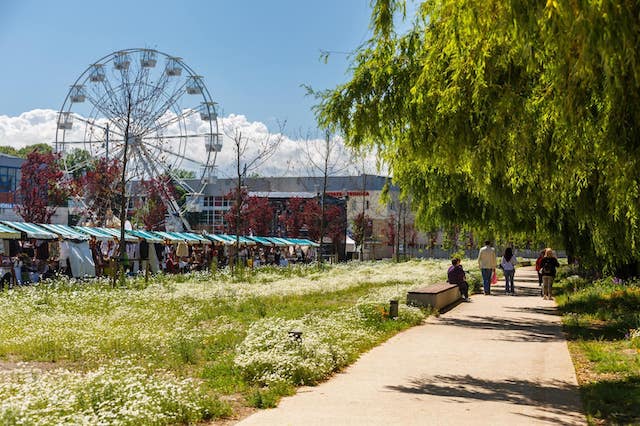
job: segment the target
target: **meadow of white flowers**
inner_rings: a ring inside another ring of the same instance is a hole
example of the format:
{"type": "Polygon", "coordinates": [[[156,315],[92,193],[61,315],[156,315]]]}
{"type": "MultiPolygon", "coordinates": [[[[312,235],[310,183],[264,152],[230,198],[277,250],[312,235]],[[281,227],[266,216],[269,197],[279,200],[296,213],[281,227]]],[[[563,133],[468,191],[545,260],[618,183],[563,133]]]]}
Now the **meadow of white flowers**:
{"type": "Polygon", "coordinates": [[[168,373],[150,375],[144,369],[125,360],[120,360],[87,372],[74,372],[64,369],[43,370],[22,364],[11,370],[0,371],[0,423],[4,425],[124,425],[189,423],[210,419],[215,415],[228,414],[229,409],[215,397],[209,396],[200,390],[200,384],[191,379],[179,379],[168,373]]]}
{"type": "MultiPolygon", "coordinates": [[[[371,304],[360,304],[355,307],[344,309],[326,316],[315,313],[309,314],[298,320],[285,320],[281,318],[271,318],[258,321],[251,326],[245,339],[238,348],[238,354],[235,359],[236,364],[242,368],[249,380],[266,385],[279,382],[288,382],[295,385],[314,384],[353,361],[358,354],[380,338],[383,331],[376,327],[387,312],[379,311],[379,305],[371,304]],[[303,332],[300,339],[293,338],[288,334],[292,330],[303,332]]],[[[419,323],[426,317],[420,309],[405,306],[400,307],[398,320],[414,325],[419,323]]]]}
{"type": "Polygon", "coordinates": [[[357,263],[330,266],[323,270],[313,267],[284,270],[266,269],[248,274],[245,280],[238,280],[223,272],[215,275],[200,273],[183,276],[157,276],[146,285],[139,279],[121,287],[112,288],[107,281],[79,282],[64,280],[0,292],[0,424],[33,425],[75,424],[116,424],[129,425],[193,423],[230,414],[230,407],[219,399],[219,383],[213,388],[214,379],[203,374],[204,370],[219,371],[217,356],[229,356],[229,366],[220,380],[235,374],[241,375],[244,384],[235,389],[285,382],[294,385],[316,383],[355,360],[360,353],[402,329],[421,322],[425,313],[402,304],[408,288],[445,280],[447,265],[446,261],[410,261],[397,264],[389,262],[357,263]],[[399,319],[390,320],[386,312],[390,299],[401,299],[399,319]],[[293,309],[295,314],[273,309],[280,301],[293,309]],[[303,332],[300,340],[291,339],[288,332],[295,329],[303,332]],[[357,296],[341,303],[344,294],[357,296]],[[331,302],[327,308],[319,307],[326,300],[331,302]]]}

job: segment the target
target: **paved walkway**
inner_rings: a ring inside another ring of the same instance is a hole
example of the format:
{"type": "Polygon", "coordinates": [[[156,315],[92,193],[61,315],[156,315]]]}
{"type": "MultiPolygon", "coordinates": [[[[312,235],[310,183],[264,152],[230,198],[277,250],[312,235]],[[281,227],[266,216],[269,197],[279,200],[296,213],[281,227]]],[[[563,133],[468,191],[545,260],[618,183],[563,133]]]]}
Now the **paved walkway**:
{"type": "Polygon", "coordinates": [[[277,408],[258,412],[242,421],[240,425],[519,425],[539,424],[558,425],[586,424],[580,403],[575,374],[554,302],[540,299],[535,269],[518,268],[516,275],[516,297],[505,296],[502,281],[493,287],[492,296],[474,295],[470,303],[463,303],[437,318],[430,318],[425,324],[403,332],[365,354],[352,366],[319,386],[299,388],[297,395],[283,399],[277,408]]]}

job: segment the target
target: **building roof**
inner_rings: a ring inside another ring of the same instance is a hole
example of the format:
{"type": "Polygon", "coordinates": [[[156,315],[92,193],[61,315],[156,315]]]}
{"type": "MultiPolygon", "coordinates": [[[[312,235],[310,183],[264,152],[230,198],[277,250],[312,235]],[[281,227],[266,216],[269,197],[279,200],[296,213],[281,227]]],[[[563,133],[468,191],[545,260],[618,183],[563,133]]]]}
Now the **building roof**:
{"type": "Polygon", "coordinates": [[[13,159],[19,159],[24,161],[25,160],[21,157],[15,156],[8,154],[4,153],[0,153],[0,157],[3,157],[13,159]]]}
{"type": "MultiPolygon", "coordinates": [[[[300,177],[268,177],[246,178],[244,184],[251,193],[321,193],[323,185],[323,177],[302,176],[300,177]]],[[[390,177],[366,174],[357,176],[328,176],[327,181],[327,192],[362,191],[363,187],[368,191],[381,191],[390,177]]],[[[205,187],[204,196],[219,196],[228,194],[236,188],[237,182],[235,178],[218,179],[205,187]]],[[[199,187],[199,180],[189,180],[188,183],[195,187],[199,187]]],[[[391,191],[398,190],[396,186],[392,186],[391,191]]]]}
{"type": "Polygon", "coordinates": [[[20,168],[25,161],[25,159],[7,154],[1,153],[0,154],[0,166],[7,167],[20,168]]]}
{"type": "Polygon", "coordinates": [[[254,192],[252,191],[247,194],[251,197],[266,198],[281,198],[285,199],[292,198],[314,198],[318,195],[313,192],[289,192],[275,191],[271,192],[267,191],[261,192],[254,192]]]}

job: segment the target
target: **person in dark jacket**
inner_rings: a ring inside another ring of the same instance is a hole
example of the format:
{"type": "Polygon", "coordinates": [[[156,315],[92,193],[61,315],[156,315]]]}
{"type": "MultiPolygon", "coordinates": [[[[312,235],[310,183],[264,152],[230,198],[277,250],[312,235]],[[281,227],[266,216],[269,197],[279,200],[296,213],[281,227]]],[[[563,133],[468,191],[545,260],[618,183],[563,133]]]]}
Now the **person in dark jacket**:
{"type": "Polygon", "coordinates": [[[542,249],[544,250],[541,250],[537,259],[536,260],[535,266],[536,272],[537,270],[539,286],[542,287],[542,275],[540,271],[540,266],[541,262],[544,257],[546,249],[542,249]]]}
{"type": "Polygon", "coordinates": [[[544,256],[540,263],[540,272],[542,276],[543,283],[542,290],[542,295],[543,299],[548,300],[552,300],[552,286],[556,273],[557,269],[560,265],[552,249],[550,248],[546,248],[544,256]]]}
{"type": "Polygon", "coordinates": [[[468,288],[468,284],[466,281],[466,277],[459,258],[452,258],[452,266],[449,267],[448,272],[448,283],[458,285],[462,296],[464,300],[469,301],[468,288]]]}

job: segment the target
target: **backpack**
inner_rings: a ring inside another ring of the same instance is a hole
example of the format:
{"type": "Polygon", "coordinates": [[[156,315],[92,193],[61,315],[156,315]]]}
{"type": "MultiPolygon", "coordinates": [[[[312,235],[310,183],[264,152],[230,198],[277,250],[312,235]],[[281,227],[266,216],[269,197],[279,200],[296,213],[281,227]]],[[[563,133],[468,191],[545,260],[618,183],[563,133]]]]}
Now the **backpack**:
{"type": "Polygon", "coordinates": [[[552,275],[553,273],[553,265],[548,261],[542,261],[541,264],[540,273],[544,275],[552,275]]]}

